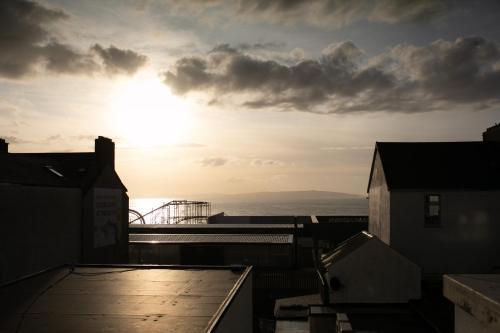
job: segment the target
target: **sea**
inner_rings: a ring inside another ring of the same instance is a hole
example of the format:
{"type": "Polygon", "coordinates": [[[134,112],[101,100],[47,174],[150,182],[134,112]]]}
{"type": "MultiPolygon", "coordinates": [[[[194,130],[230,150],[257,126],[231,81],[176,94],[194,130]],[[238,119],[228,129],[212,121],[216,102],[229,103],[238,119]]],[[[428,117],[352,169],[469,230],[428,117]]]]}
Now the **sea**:
{"type": "MultiPolygon", "coordinates": [[[[318,216],[361,215],[368,215],[368,199],[361,197],[360,198],[334,199],[314,199],[292,200],[266,200],[236,201],[232,200],[227,202],[207,199],[211,204],[211,215],[223,212],[225,215],[236,216],[301,216],[314,215],[318,216]]],[[[161,196],[160,198],[130,198],[130,208],[139,212],[143,215],[160,206],[175,199],[161,196]]],[[[183,198],[174,198],[177,200],[182,200],[183,198]]]]}

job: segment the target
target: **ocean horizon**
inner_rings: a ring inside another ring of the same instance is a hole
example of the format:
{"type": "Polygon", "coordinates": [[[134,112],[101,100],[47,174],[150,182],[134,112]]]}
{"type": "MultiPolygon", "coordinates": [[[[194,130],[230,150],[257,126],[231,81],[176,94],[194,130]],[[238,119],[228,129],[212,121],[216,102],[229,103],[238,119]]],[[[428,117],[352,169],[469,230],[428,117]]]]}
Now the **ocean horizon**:
{"type": "MultiPolygon", "coordinates": [[[[226,215],[235,216],[304,216],[312,215],[321,216],[362,215],[368,215],[368,200],[363,197],[357,198],[317,198],[270,200],[223,200],[219,199],[213,200],[207,199],[196,199],[211,202],[211,215],[217,214],[222,212],[226,215]]],[[[182,200],[186,198],[155,197],[150,198],[131,198],[129,204],[131,209],[138,211],[143,215],[160,206],[174,200],[182,200]]]]}

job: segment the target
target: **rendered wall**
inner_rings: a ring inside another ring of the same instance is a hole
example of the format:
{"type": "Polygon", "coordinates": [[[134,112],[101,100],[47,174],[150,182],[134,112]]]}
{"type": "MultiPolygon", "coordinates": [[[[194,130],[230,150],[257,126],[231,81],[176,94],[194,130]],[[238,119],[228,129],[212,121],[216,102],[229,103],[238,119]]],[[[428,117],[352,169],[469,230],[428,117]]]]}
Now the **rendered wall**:
{"type": "Polygon", "coordinates": [[[83,262],[88,263],[105,264],[124,263],[128,263],[128,218],[129,198],[123,188],[119,178],[115,172],[111,167],[107,166],[102,170],[90,189],[87,190],[84,196],[83,225],[83,262]],[[113,233],[113,241],[105,240],[104,243],[98,231],[102,226],[100,222],[101,217],[99,211],[106,213],[111,213],[111,220],[116,227],[113,233]],[[102,241],[95,241],[100,237],[102,241]],[[107,205],[111,203],[113,207],[107,205]]]}
{"type": "Polygon", "coordinates": [[[489,273],[495,266],[500,268],[500,192],[462,191],[458,192],[444,191],[391,191],[391,246],[423,268],[423,274],[464,273],[489,273]],[[441,227],[426,227],[424,219],[425,194],[441,194],[441,227]]]}
{"type": "Polygon", "coordinates": [[[52,267],[79,261],[81,248],[81,193],[80,189],[24,186],[18,185],[0,185],[0,284],[52,267]]]}
{"type": "Polygon", "coordinates": [[[455,305],[455,333],[469,333],[473,332],[490,333],[498,333],[497,328],[492,325],[489,327],[485,325],[472,316],[468,313],[461,309],[459,306],[455,305]]]}
{"type": "Polygon", "coordinates": [[[388,190],[380,158],[377,151],[374,162],[369,191],[369,223],[368,228],[369,232],[375,235],[387,244],[391,245],[390,236],[390,194],[388,190]]]}
{"type": "Polygon", "coordinates": [[[227,310],[219,320],[219,322],[214,331],[218,333],[253,333],[253,312],[252,283],[253,281],[252,272],[250,272],[234,297],[227,310]]]}

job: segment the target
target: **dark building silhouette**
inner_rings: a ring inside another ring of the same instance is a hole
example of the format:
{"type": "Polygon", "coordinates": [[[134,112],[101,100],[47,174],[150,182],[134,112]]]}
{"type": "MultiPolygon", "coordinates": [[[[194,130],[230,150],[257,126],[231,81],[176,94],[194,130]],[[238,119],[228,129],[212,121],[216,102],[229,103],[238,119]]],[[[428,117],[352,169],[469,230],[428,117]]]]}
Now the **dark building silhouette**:
{"type": "Polygon", "coordinates": [[[483,131],[483,141],[495,141],[500,142],[500,124],[497,124],[493,126],[488,128],[484,133],[483,131]]]}
{"type": "Polygon", "coordinates": [[[95,141],[95,152],[61,153],[11,153],[5,140],[0,140],[0,220],[2,231],[0,235],[0,283],[12,280],[47,268],[69,263],[126,263],[128,259],[128,201],[127,190],[114,169],[114,142],[106,137],[98,137],[95,141]]]}

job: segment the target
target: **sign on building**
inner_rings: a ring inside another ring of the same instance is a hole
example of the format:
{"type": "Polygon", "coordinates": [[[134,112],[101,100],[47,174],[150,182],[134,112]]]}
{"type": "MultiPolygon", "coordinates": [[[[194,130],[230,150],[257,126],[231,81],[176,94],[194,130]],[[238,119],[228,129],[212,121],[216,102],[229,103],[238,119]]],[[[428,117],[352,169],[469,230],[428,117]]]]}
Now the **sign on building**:
{"type": "Polygon", "coordinates": [[[96,248],[116,244],[120,239],[122,224],[121,226],[122,216],[122,191],[118,189],[94,188],[94,248],[96,248]]]}

